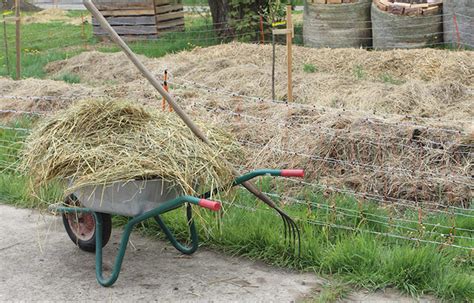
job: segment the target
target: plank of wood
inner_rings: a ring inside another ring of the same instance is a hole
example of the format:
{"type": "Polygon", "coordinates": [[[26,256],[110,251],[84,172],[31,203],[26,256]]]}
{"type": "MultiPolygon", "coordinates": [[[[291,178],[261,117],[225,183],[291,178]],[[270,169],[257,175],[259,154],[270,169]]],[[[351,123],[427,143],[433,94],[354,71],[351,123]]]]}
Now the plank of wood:
{"type": "MultiPolygon", "coordinates": [[[[139,26],[113,26],[114,30],[120,35],[147,35],[156,34],[158,33],[157,28],[156,26],[148,26],[143,25],[139,26]]],[[[107,32],[99,26],[93,26],[93,33],[96,35],[107,35],[107,32]]]]}
{"type": "Polygon", "coordinates": [[[402,15],[404,10],[404,7],[397,5],[392,5],[388,7],[388,12],[389,12],[393,14],[402,15]]]}
{"type": "Polygon", "coordinates": [[[438,6],[433,6],[435,7],[430,7],[426,9],[423,9],[423,15],[435,15],[439,13],[440,9],[440,7],[438,6]]]}
{"type": "Polygon", "coordinates": [[[162,34],[176,32],[184,31],[185,28],[184,25],[180,25],[180,26],[171,27],[166,29],[163,29],[159,30],[159,34],[162,34]]]}
{"type": "Polygon", "coordinates": [[[327,0],[327,4],[341,4],[342,2],[342,0],[327,0]]]}
{"type": "Polygon", "coordinates": [[[155,6],[159,6],[172,4],[172,1],[168,0],[154,0],[155,6]]]}
{"type": "Polygon", "coordinates": [[[170,28],[178,26],[184,26],[184,19],[177,19],[175,20],[168,21],[164,22],[160,22],[156,24],[158,25],[156,26],[161,33],[161,30],[170,28]]]}
{"type": "Polygon", "coordinates": [[[157,14],[162,14],[175,11],[182,11],[183,9],[183,5],[181,4],[177,4],[175,5],[171,5],[157,6],[155,10],[157,14]]]}
{"type": "Polygon", "coordinates": [[[411,5],[410,3],[396,2],[392,4],[395,6],[406,7],[410,7],[411,5]]]}
{"type": "Polygon", "coordinates": [[[181,19],[184,18],[184,11],[181,11],[177,12],[173,12],[164,14],[156,15],[156,21],[159,22],[181,18],[181,19]]]}
{"type": "Polygon", "coordinates": [[[428,3],[423,3],[421,4],[413,4],[412,3],[411,8],[426,8],[428,7],[428,3]]]}
{"type": "Polygon", "coordinates": [[[440,6],[444,3],[443,2],[442,0],[439,0],[434,2],[428,3],[429,8],[430,7],[435,6],[440,6]]]}
{"type": "Polygon", "coordinates": [[[122,39],[126,41],[135,41],[152,40],[158,40],[159,36],[156,34],[152,34],[154,35],[121,35],[122,39]]]}
{"type": "Polygon", "coordinates": [[[155,15],[155,12],[153,8],[149,9],[130,9],[116,10],[108,11],[110,10],[102,11],[101,12],[105,17],[109,16],[131,16],[150,15],[155,15]]]}
{"type": "Polygon", "coordinates": [[[388,9],[387,5],[385,5],[380,1],[382,0],[374,0],[374,4],[381,10],[383,11],[387,11],[387,7],[388,9]]]}
{"type": "Polygon", "coordinates": [[[280,35],[284,34],[285,35],[289,33],[290,33],[294,32],[290,29],[284,28],[282,29],[273,29],[272,31],[273,35],[280,35]]]}
{"type": "Polygon", "coordinates": [[[421,15],[422,13],[422,8],[418,8],[408,7],[404,9],[404,14],[410,16],[421,15]]]}
{"type": "Polygon", "coordinates": [[[113,10],[134,9],[149,9],[153,8],[154,4],[153,1],[142,1],[144,2],[130,3],[126,3],[106,2],[98,4],[97,5],[98,9],[101,10],[113,10]]]}
{"type": "MultiPolygon", "coordinates": [[[[124,17],[108,17],[106,18],[109,23],[110,24],[114,26],[115,25],[156,25],[156,21],[154,16],[128,16],[124,17]]],[[[95,25],[99,25],[99,22],[94,18],[92,18],[92,24],[95,25]]]]}
{"type": "MultiPolygon", "coordinates": [[[[135,41],[154,40],[160,39],[158,38],[160,37],[156,34],[151,34],[153,35],[121,35],[121,38],[125,41],[130,42],[135,41]]],[[[98,39],[99,39],[102,41],[112,41],[109,35],[96,35],[98,39]]]]}

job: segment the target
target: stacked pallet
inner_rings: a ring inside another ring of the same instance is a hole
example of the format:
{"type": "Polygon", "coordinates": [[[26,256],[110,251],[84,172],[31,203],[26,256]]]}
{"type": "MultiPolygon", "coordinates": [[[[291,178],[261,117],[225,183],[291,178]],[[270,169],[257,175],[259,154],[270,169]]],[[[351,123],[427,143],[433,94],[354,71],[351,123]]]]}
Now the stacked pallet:
{"type": "Polygon", "coordinates": [[[392,14],[413,16],[418,15],[435,15],[441,12],[442,8],[443,0],[379,0],[374,0],[374,4],[381,10],[392,14]]]}
{"type": "MultiPolygon", "coordinates": [[[[110,0],[105,1],[97,0],[96,5],[99,10],[119,35],[130,40],[143,39],[157,39],[161,34],[173,31],[184,30],[184,13],[182,4],[173,2],[169,0],[125,0],[110,2],[110,0]]],[[[102,37],[106,37],[106,33],[100,26],[97,20],[93,19],[93,33],[97,36],[102,37]]]]}

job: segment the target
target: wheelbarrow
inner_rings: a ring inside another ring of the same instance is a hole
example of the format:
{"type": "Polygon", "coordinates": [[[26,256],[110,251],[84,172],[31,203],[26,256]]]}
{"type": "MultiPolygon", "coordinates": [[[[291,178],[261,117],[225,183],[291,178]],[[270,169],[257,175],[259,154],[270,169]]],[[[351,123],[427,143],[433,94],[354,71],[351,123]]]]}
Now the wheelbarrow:
{"type": "MultiPolygon", "coordinates": [[[[219,202],[207,200],[212,194],[219,191],[219,189],[204,194],[199,198],[181,194],[169,183],[159,178],[150,180],[134,180],[126,182],[116,182],[108,185],[88,186],[81,188],[66,198],[65,204],[55,205],[50,206],[50,211],[62,213],[63,223],[70,238],[80,249],[90,252],[95,252],[96,276],[98,283],[105,287],[113,285],[118,278],[130,236],[134,226],[152,217],[158,224],[172,245],[179,251],[188,255],[194,253],[198,247],[198,236],[192,216],[192,204],[218,212],[222,206],[219,202]],[[102,248],[106,245],[110,238],[112,227],[111,215],[119,215],[133,217],[126,225],[122,234],[110,277],[105,278],[103,274],[103,255],[102,248]],[[174,235],[161,218],[162,214],[177,208],[186,203],[186,212],[190,235],[190,245],[188,246],[178,241],[174,235]]],[[[292,177],[304,177],[304,170],[288,170],[262,169],[250,172],[235,179],[230,186],[237,186],[256,177],[266,175],[292,177]]]]}

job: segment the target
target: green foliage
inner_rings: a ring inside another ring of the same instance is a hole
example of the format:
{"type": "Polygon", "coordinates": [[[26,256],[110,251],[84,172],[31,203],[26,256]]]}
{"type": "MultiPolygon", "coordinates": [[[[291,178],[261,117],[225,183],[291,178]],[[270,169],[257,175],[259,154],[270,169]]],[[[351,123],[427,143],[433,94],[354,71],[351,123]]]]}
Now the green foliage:
{"type": "Polygon", "coordinates": [[[381,80],[382,82],[392,84],[399,85],[403,83],[403,81],[399,80],[398,80],[394,78],[389,74],[385,74],[381,75],[381,80]]]}
{"type": "Polygon", "coordinates": [[[61,75],[55,80],[61,80],[65,82],[73,84],[76,83],[80,83],[81,81],[79,75],[68,73],[66,73],[61,75]]]}
{"type": "MultiPolygon", "coordinates": [[[[46,208],[49,202],[60,201],[62,194],[61,187],[55,182],[37,189],[33,192],[31,189],[29,179],[25,176],[18,172],[18,167],[23,143],[27,132],[9,129],[0,129],[0,198],[3,203],[18,205],[25,207],[46,208]]],[[[22,118],[6,125],[9,127],[16,128],[22,128],[27,129],[34,123],[34,119],[22,118]]]]}
{"type": "Polygon", "coordinates": [[[314,302],[323,303],[331,303],[340,301],[343,298],[350,292],[350,288],[347,285],[335,282],[330,282],[330,283],[324,286],[316,301],[314,302]]]}
{"type": "Polygon", "coordinates": [[[304,64],[303,69],[304,72],[309,73],[316,73],[314,72],[318,71],[317,67],[312,64],[304,64]]]}
{"type": "Polygon", "coordinates": [[[366,77],[366,73],[361,65],[356,65],[353,69],[353,73],[355,77],[357,80],[361,80],[365,78],[366,77]]]}
{"type": "MultiPolygon", "coordinates": [[[[84,45],[86,43],[90,45],[97,42],[93,39],[90,25],[85,27],[86,37],[82,37],[81,27],[57,22],[53,23],[40,23],[26,24],[22,25],[21,56],[22,78],[33,77],[41,78],[45,76],[44,66],[49,62],[69,58],[85,50],[84,45]]],[[[0,70],[0,76],[6,76],[15,77],[15,25],[12,23],[7,23],[7,40],[9,47],[9,52],[10,74],[7,73],[7,69],[3,61],[0,70]]],[[[2,62],[4,59],[4,50],[1,50],[2,62]]],[[[3,47],[3,40],[1,47],[3,47]]]]}
{"type": "Polygon", "coordinates": [[[284,0],[259,0],[255,1],[247,0],[229,0],[229,18],[231,27],[235,29],[236,34],[242,35],[248,40],[255,39],[258,35],[260,28],[260,16],[264,17],[265,27],[266,27],[273,22],[285,19],[285,7],[288,2],[284,0]]]}
{"type": "Polygon", "coordinates": [[[269,0],[266,8],[262,9],[262,13],[268,23],[271,23],[280,21],[284,20],[286,15],[285,4],[280,0],[269,0]]]}

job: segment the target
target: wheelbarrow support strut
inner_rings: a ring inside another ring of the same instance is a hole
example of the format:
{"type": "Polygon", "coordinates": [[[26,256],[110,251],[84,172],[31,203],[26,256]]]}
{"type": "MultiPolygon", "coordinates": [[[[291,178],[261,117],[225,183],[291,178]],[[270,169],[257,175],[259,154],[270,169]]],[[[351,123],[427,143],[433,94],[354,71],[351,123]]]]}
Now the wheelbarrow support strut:
{"type": "Polygon", "coordinates": [[[167,202],[160,206],[154,209],[132,218],[126,225],[122,234],[118,252],[114,262],[111,275],[107,278],[104,278],[103,274],[102,229],[102,217],[97,215],[97,213],[87,208],[57,207],[53,210],[60,212],[83,212],[92,213],[96,222],[96,278],[100,285],[107,287],[113,285],[118,278],[128,243],[130,235],[135,225],[150,218],[154,218],[160,226],[167,237],[175,248],[185,254],[192,254],[198,247],[198,239],[196,229],[192,219],[190,205],[188,205],[187,214],[191,237],[191,247],[188,247],[178,241],[161,219],[160,215],[175,208],[180,206],[185,203],[195,204],[215,211],[220,209],[220,203],[190,196],[181,196],[167,202]]]}

